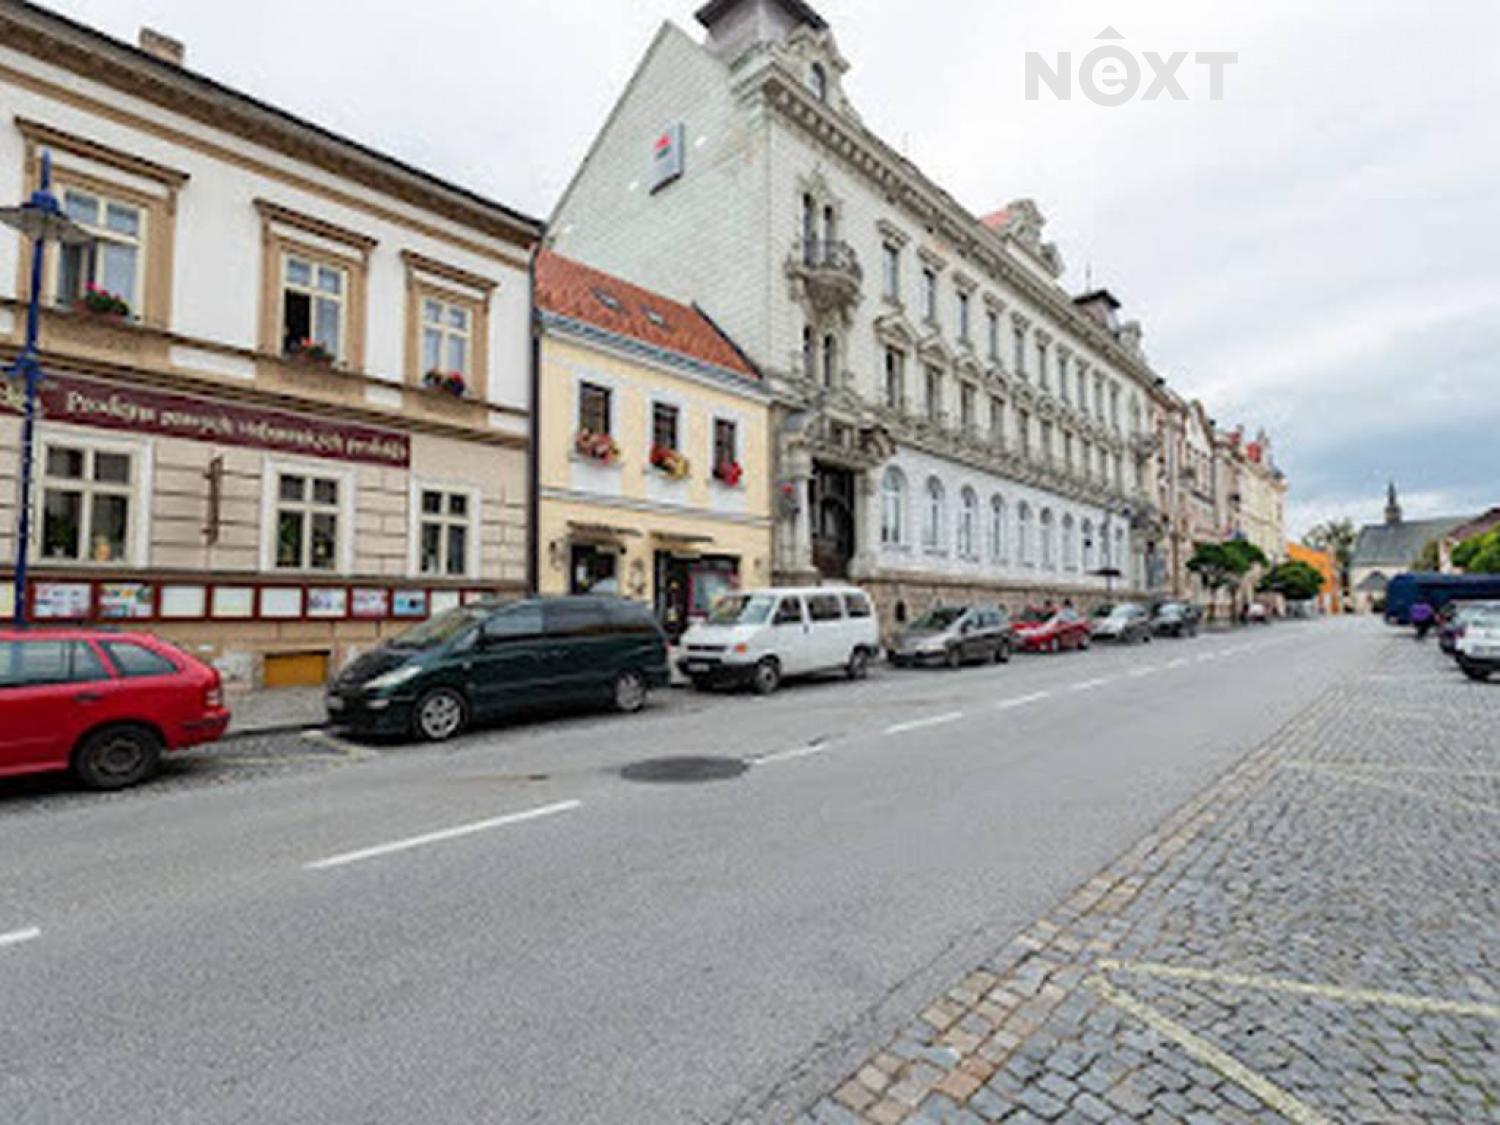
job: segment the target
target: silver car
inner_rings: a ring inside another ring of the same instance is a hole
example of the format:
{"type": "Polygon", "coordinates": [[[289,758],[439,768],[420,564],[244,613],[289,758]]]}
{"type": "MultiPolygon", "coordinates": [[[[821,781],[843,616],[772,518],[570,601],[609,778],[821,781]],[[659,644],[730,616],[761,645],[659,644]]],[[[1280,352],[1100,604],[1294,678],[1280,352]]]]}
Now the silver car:
{"type": "Polygon", "coordinates": [[[976,607],[956,606],[934,608],[897,634],[889,646],[888,659],[896,667],[918,666],[930,664],[956,668],[968,662],[980,661],[1001,663],[1009,661],[1012,643],[1009,618],[999,607],[976,607]]]}
{"type": "Polygon", "coordinates": [[[1153,633],[1151,616],[1144,607],[1133,603],[1120,603],[1106,607],[1101,607],[1095,614],[1091,621],[1092,634],[1095,639],[1117,641],[1124,644],[1150,641],[1153,633]]]}

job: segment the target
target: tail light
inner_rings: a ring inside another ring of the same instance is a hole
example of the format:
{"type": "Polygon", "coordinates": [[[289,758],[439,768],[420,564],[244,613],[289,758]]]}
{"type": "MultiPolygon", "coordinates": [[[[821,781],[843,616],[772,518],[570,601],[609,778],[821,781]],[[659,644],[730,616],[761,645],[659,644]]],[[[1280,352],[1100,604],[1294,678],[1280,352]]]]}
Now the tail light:
{"type": "Polygon", "coordinates": [[[221,709],[224,704],[224,696],[221,677],[218,672],[214,670],[212,678],[204,690],[203,705],[206,709],[221,709]]]}

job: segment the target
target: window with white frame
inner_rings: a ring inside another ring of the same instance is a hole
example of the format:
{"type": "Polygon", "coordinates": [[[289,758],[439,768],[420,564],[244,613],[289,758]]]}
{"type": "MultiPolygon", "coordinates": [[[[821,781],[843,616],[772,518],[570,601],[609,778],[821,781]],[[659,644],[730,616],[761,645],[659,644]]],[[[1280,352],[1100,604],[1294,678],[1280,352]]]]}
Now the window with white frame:
{"type": "Polygon", "coordinates": [[[44,561],[111,564],[128,562],[137,472],[136,458],[131,453],[92,447],[78,442],[44,440],[41,461],[41,495],[40,554],[44,561]]]}
{"type": "Polygon", "coordinates": [[[1027,502],[1022,501],[1017,505],[1016,528],[1016,542],[1018,561],[1027,566],[1035,566],[1035,560],[1033,552],[1031,508],[1027,502]]]}
{"type": "Polygon", "coordinates": [[[738,424],[734,419],[715,418],[713,424],[713,464],[716,472],[728,469],[739,464],[738,447],[738,424]]]}
{"type": "Polygon", "coordinates": [[[840,381],[838,350],[838,341],[836,336],[830,333],[825,335],[823,339],[822,356],[822,380],[825,387],[836,387],[840,381]]]}
{"type": "Polygon", "coordinates": [[[1105,381],[1103,375],[1096,375],[1094,383],[1094,411],[1096,419],[1102,422],[1104,418],[1105,381]]]}
{"type": "Polygon", "coordinates": [[[937,318],[938,282],[936,271],[929,267],[923,269],[924,311],[924,317],[931,322],[935,322],[937,318]]]}
{"type": "Polygon", "coordinates": [[[923,547],[930,551],[943,550],[945,534],[945,494],[942,484],[935,476],[927,481],[925,515],[923,523],[923,547]]]}
{"type": "Polygon", "coordinates": [[[1036,343],[1037,369],[1037,377],[1038,385],[1045,390],[1049,387],[1048,362],[1048,343],[1044,340],[1038,339],[1036,343]]]}
{"type": "Polygon", "coordinates": [[[1081,523],[1082,567],[1085,573],[1091,572],[1094,568],[1095,545],[1094,540],[1094,530],[1092,522],[1085,518],[1081,523]]]}
{"type": "Polygon", "coordinates": [[[471,370],[472,342],[472,314],[469,307],[430,296],[424,296],[421,301],[422,313],[421,341],[422,353],[422,372],[427,373],[456,374],[468,378],[471,370]]]}
{"type": "Polygon", "coordinates": [[[989,419],[990,437],[991,443],[996,446],[1002,446],[1005,442],[1005,401],[997,396],[991,396],[989,409],[990,415],[989,419]]]}
{"type": "Polygon", "coordinates": [[[905,354],[897,348],[887,348],[885,352],[885,401],[888,408],[897,411],[904,411],[906,404],[905,379],[905,354]]]}
{"type": "Polygon", "coordinates": [[[339,478],[283,469],[276,476],[274,568],[279,570],[334,571],[339,566],[343,481],[339,478]]]}
{"type": "Polygon", "coordinates": [[[906,513],[907,495],[906,478],[899,468],[890,465],[885,472],[882,479],[881,528],[881,543],[888,546],[900,546],[906,542],[906,513]]]}
{"type": "Polygon", "coordinates": [[[816,375],[817,357],[816,334],[813,325],[803,325],[802,334],[802,364],[804,377],[810,380],[814,379],[816,375]]]}
{"type": "Polygon", "coordinates": [[[962,341],[968,341],[970,336],[970,323],[971,295],[965,291],[958,291],[957,296],[957,336],[962,341]]]}
{"type": "Polygon", "coordinates": [[[991,360],[998,361],[1000,357],[1000,316],[996,310],[990,309],[987,313],[987,325],[988,355],[991,360]]]}
{"type": "Polygon", "coordinates": [[[344,357],[349,276],[346,269],[290,252],[283,255],[282,298],[282,343],[284,352],[293,353],[315,344],[335,359],[344,357]]]}
{"type": "Polygon", "coordinates": [[[926,400],[925,404],[927,417],[930,422],[936,424],[941,422],[943,409],[943,391],[942,386],[943,378],[941,369],[928,366],[925,379],[926,400]]]}
{"type": "Polygon", "coordinates": [[[589,434],[612,434],[612,393],[610,388],[592,383],[582,381],[579,385],[578,412],[578,429],[589,434]]]}
{"type": "Polygon", "coordinates": [[[449,577],[465,577],[470,572],[469,553],[473,540],[474,503],[470,492],[420,487],[418,519],[419,571],[424,576],[449,577]]]}
{"type": "Polygon", "coordinates": [[[669,403],[655,402],[652,406],[652,446],[656,448],[675,451],[679,450],[680,410],[678,406],[669,403]]]}
{"type": "Polygon", "coordinates": [[[1050,509],[1043,509],[1040,518],[1041,557],[1043,570],[1055,570],[1057,566],[1056,541],[1056,525],[1054,515],[1050,509]]]}
{"type": "Polygon", "coordinates": [[[888,242],[882,246],[883,278],[883,292],[885,297],[892,301],[898,301],[900,297],[900,247],[888,242]]]}
{"type": "Polygon", "coordinates": [[[973,489],[967,486],[961,490],[959,517],[957,533],[957,550],[960,557],[967,559],[977,558],[977,548],[978,499],[973,489]]]}
{"type": "Polygon", "coordinates": [[[1118,384],[1111,384],[1109,392],[1109,411],[1111,427],[1118,433],[1120,427],[1120,388],[1118,384]]]}
{"type": "Polygon", "coordinates": [[[1016,412],[1018,443],[1023,456],[1029,457],[1031,452],[1030,434],[1031,428],[1031,419],[1028,411],[1018,408],[1016,412]]]}
{"type": "Polygon", "coordinates": [[[976,416],[976,406],[977,392],[975,386],[966,382],[961,384],[960,393],[960,419],[963,432],[967,434],[973,433],[977,425],[976,416]]]}
{"type": "Polygon", "coordinates": [[[1064,402],[1069,402],[1071,398],[1070,377],[1069,367],[1070,361],[1069,356],[1060,351],[1057,360],[1058,384],[1060,396],[1064,402]]]}
{"type": "Polygon", "coordinates": [[[1065,570],[1072,571],[1077,570],[1077,542],[1075,521],[1071,515],[1064,515],[1062,522],[1062,562],[1065,570]]]}
{"type": "Polygon", "coordinates": [[[1076,379],[1077,387],[1077,405],[1080,412],[1087,413],[1087,403],[1088,399],[1087,392],[1087,370],[1086,365],[1079,363],[1076,379]]]}
{"type": "Polygon", "coordinates": [[[61,203],[66,216],[90,235],[90,241],[74,245],[63,244],[58,251],[54,298],[57,303],[63,305],[81,301],[91,289],[101,290],[122,300],[134,311],[138,311],[141,296],[146,212],[138,205],[92,191],[69,187],[63,190],[61,203]]]}
{"type": "Polygon", "coordinates": [[[1015,373],[1024,379],[1028,378],[1025,361],[1026,339],[1025,330],[1017,325],[1013,331],[1013,362],[1015,373]]]}
{"type": "Polygon", "coordinates": [[[991,559],[998,561],[1006,559],[1006,506],[1002,497],[994,495],[990,503],[989,552],[991,559]]]}

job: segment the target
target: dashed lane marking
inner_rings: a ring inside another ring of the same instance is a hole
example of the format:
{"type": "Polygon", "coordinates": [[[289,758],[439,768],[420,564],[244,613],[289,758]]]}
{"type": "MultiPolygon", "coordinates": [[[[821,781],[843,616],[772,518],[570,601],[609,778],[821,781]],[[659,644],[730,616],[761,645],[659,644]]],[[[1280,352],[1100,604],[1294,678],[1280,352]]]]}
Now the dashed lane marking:
{"type": "Polygon", "coordinates": [[[953,722],[961,719],[965,716],[962,710],[891,725],[882,732],[887,735],[899,734],[953,722]]]}
{"type": "Polygon", "coordinates": [[[1298,1125],[1330,1125],[1329,1119],[1266,1078],[1251,1070],[1237,1059],[1132,995],[1117,988],[1101,977],[1091,975],[1086,982],[1100,997],[1135,1018],[1164,1037],[1174,1042],[1187,1053],[1220,1073],[1258,1098],[1267,1106],[1298,1125]]]}
{"type": "Polygon", "coordinates": [[[1040,701],[1050,697],[1051,691],[1041,691],[997,702],[994,706],[994,710],[1007,710],[1016,708],[1040,701]]]}
{"type": "Polygon", "coordinates": [[[1069,690],[1072,692],[1084,692],[1113,682],[1113,678],[1109,677],[1101,677],[1078,682],[1070,686],[1069,690]]]}
{"type": "Polygon", "coordinates": [[[1384,990],[1353,988],[1299,981],[1267,976],[1149,962],[1125,962],[1102,958],[1096,964],[1103,970],[1128,974],[1226,985],[1249,990],[1279,992],[1353,1004],[1392,1007],[1428,1014],[1468,1015],[1500,1021],[1500,1004],[1421,996],[1384,990]]]}
{"type": "Polygon", "coordinates": [[[29,927],[0,934],[0,947],[16,945],[39,938],[42,930],[36,927],[29,927]]]}
{"type": "Polygon", "coordinates": [[[793,760],[821,753],[831,748],[832,743],[819,741],[786,750],[765,754],[751,759],[754,765],[762,765],[793,760]]]}
{"type": "Polygon", "coordinates": [[[1152,674],[1159,670],[1158,666],[1152,665],[1144,665],[1131,670],[1126,674],[1132,678],[1141,678],[1152,674]]]}
{"type": "Polygon", "coordinates": [[[305,870],[325,870],[432,844],[452,840],[488,830],[563,813],[581,807],[582,801],[569,800],[437,831],[336,855],[304,864],[305,870]]]}

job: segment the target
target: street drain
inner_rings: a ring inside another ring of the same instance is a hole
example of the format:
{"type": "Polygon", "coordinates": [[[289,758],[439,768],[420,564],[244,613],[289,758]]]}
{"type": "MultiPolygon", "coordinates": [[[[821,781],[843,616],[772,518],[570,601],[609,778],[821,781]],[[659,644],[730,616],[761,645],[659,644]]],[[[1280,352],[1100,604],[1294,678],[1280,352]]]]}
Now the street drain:
{"type": "Polygon", "coordinates": [[[643,760],[625,765],[620,771],[620,776],[626,780],[649,783],[697,783],[727,780],[745,773],[749,767],[747,763],[738,758],[703,756],[677,756],[643,760]]]}

